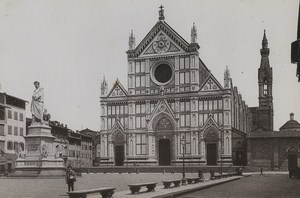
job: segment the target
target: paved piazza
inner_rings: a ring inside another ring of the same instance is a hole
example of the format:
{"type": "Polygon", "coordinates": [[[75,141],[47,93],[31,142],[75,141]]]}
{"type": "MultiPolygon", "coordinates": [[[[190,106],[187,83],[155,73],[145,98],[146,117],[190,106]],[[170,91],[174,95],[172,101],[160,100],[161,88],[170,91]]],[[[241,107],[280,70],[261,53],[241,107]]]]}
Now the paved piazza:
{"type": "Polygon", "coordinates": [[[296,198],[300,197],[300,180],[290,179],[289,180],[288,175],[266,175],[262,176],[258,175],[252,175],[252,176],[220,185],[213,187],[208,188],[203,190],[181,196],[181,198],[223,198],[227,197],[234,198],[296,198]]]}
{"type": "MultiPolygon", "coordinates": [[[[300,180],[289,179],[287,175],[272,175],[268,174],[263,176],[255,175],[206,189],[189,194],[183,195],[182,198],[196,198],[200,197],[207,198],[217,198],[232,197],[236,198],[240,197],[251,198],[273,197],[275,198],[279,197],[284,198],[288,197],[290,198],[299,197],[300,193],[300,180]]],[[[36,179],[14,178],[0,178],[0,198],[52,198],[59,197],[57,198],[67,197],[66,192],[67,186],[65,183],[64,178],[50,179],[36,179]]],[[[168,173],[164,174],[159,173],[121,174],[114,173],[100,174],[83,174],[83,176],[78,178],[75,184],[75,190],[88,189],[97,187],[112,186],[117,187],[116,191],[121,191],[128,190],[127,184],[150,181],[156,181],[160,186],[162,180],[177,178],[181,178],[181,173],[172,174],[168,173]]],[[[192,176],[197,176],[196,172],[195,174],[187,174],[187,177],[192,176]]],[[[210,176],[206,173],[204,177],[208,178],[210,176]]]]}
{"type": "MultiPolygon", "coordinates": [[[[38,179],[8,178],[0,178],[0,198],[45,198],[66,197],[67,186],[65,182],[64,178],[56,179],[38,179]]],[[[143,173],[137,174],[133,173],[129,174],[120,174],[116,173],[112,174],[110,173],[104,174],[100,174],[83,174],[82,177],[77,177],[77,181],[75,184],[75,190],[88,189],[99,187],[111,186],[117,188],[116,191],[121,191],[128,190],[127,184],[134,183],[152,181],[156,181],[160,186],[162,180],[180,178],[183,176],[179,173],[172,174],[168,173],[164,174],[158,173],[143,173]]],[[[197,174],[185,174],[188,176],[197,176],[197,174]]],[[[208,179],[208,173],[204,176],[208,179]]]]}

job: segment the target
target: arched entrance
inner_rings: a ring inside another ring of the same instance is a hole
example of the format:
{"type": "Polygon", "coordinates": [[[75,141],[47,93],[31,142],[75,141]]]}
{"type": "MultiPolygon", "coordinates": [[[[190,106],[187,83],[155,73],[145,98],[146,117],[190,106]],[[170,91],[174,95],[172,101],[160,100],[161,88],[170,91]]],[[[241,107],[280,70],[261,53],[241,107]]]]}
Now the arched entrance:
{"type": "Polygon", "coordinates": [[[172,145],[173,135],[172,137],[173,131],[173,125],[170,121],[166,116],[164,116],[160,118],[155,126],[156,136],[158,148],[158,164],[161,166],[166,166],[171,165],[172,153],[172,145]]]}
{"type": "Polygon", "coordinates": [[[218,133],[217,129],[214,127],[210,127],[206,129],[204,133],[204,139],[206,146],[206,155],[207,165],[217,165],[218,151],[218,139],[219,141],[218,133]]]}
{"type": "Polygon", "coordinates": [[[293,146],[289,148],[288,153],[288,169],[294,169],[298,167],[297,159],[298,153],[297,149],[293,146]]]}
{"type": "Polygon", "coordinates": [[[112,140],[114,147],[114,156],[115,166],[123,166],[124,164],[125,153],[124,150],[125,141],[125,137],[124,133],[118,130],[119,131],[115,131],[112,135],[112,140]]]}

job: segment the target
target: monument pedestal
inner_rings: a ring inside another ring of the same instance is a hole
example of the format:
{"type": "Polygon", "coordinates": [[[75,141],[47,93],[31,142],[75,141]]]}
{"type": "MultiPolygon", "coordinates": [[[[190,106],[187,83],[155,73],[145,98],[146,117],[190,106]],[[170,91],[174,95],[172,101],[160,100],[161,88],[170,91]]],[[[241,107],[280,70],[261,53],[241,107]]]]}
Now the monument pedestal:
{"type": "Polygon", "coordinates": [[[51,133],[51,128],[47,125],[39,123],[35,123],[34,125],[29,126],[28,135],[24,137],[25,139],[25,158],[21,158],[17,159],[16,163],[15,172],[15,176],[65,176],[65,171],[64,162],[62,158],[55,158],[55,149],[53,144],[55,137],[51,133]]]}

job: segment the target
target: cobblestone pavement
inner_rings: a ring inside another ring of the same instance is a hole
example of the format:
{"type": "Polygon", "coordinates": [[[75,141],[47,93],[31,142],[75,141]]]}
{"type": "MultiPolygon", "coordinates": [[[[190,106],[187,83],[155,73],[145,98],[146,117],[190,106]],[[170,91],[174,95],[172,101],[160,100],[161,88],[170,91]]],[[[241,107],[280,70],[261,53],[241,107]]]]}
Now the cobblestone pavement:
{"type": "MultiPolygon", "coordinates": [[[[0,178],[0,198],[53,198],[60,197],[58,198],[66,197],[67,186],[65,182],[64,178],[55,179],[29,178],[0,178]]],[[[161,186],[161,181],[169,179],[182,178],[182,175],[179,173],[172,174],[168,173],[164,174],[158,173],[143,173],[137,174],[133,173],[129,174],[125,173],[121,174],[113,173],[104,174],[83,174],[82,177],[78,177],[75,186],[75,190],[90,189],[100,187],[107,187],[109,186],[118,188],[115,191],[121,191],[128,190],[127,184],[134,183],[152,181],[157,181],[161,186]]],[[[197,176],[196,172],[195,174],[187,174],[187,176],[197,176]]],[[[204,176],[208,179],[208,173],[204,176]]]]}
{"type": "Polygon", "coordinates": [[[296,198],[300,197],[300,180],[289,179],[288,175],[266,175],[262,176],[258,175],[252,175],[252,176],[241,179],[224,184],[212,187],[181,196],[181,198],[228,198],[226,197],[235,198],[296,198]]]}

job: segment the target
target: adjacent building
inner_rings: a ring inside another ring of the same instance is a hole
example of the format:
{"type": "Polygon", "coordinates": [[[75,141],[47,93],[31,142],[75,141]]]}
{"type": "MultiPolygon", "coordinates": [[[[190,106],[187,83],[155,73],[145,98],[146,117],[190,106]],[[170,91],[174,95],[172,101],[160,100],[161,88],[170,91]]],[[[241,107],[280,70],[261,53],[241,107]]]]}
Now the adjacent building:
{"type": "Polygon", "coordinates": [[[26,103],[27,101],[5,93],[0,93],[0,174],[5,174],[13,172],[15,166],[15,162],[18,157],[24,156],[25,152],[24,147],[25,149],[25,141],[24,136],[26,132],[26,103]]]}
{"type": "Polygon", "coordinates": [[[100,156],[100,163],[121,166],[125,164],[164,165],[171,165],[182,164],[183,152],[185,152],[185,159],[187,163],[193,163],[199,165],[230,165],[234,164],[241,165],[246,163],[246,134],[250,129],[249,110],[237,88],[233,86],[228,67],[224,71],[224,84],[218,81],[201,59],[199,52],[200,47],[197,41],[197,31],[194,23],[191,29],[191,39],[190,43],[180,36],[165,20],[163,6],[159,11],[159,20],[139,44],[135,47],[135,38],[132,31],[129,38],[129,48],[127,52],[128,68],[127,89],[117,79],[110,91],[104,78],[101,84],[101,94],[100,103],[101,107],[100,156]]]}

